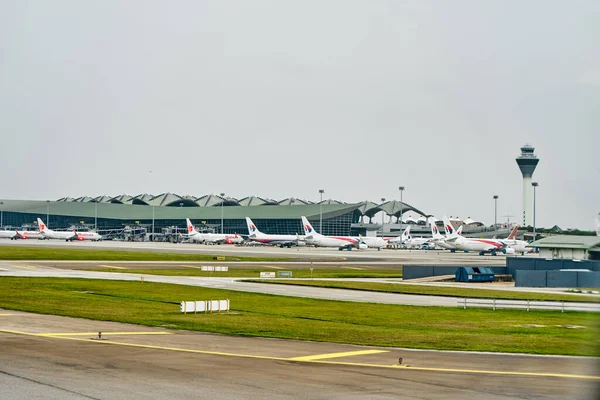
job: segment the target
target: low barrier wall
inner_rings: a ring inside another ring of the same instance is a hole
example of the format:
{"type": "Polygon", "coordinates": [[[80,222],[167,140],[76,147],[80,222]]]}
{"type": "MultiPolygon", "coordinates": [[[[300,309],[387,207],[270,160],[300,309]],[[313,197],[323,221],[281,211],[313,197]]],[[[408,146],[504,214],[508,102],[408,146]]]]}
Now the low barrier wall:
{"type": "Polygon", "coordinates": [[[216,300],[194,301],[182,301],[180,305],[180,312],[184,313],[213,312],[229,311],[230,307],[230,302],[227,298],[227,300],[216,300]]]}

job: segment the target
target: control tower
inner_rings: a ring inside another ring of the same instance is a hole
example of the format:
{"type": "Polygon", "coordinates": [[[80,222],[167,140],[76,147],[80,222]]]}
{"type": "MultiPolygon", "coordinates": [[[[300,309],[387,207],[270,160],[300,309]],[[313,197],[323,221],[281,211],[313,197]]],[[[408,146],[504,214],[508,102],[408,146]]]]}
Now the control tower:
{"type": "Polygon", "coordinates": [[[521,155],[515,159],[521,171],[523,178],[523,209],[522,226],[531,226],[533,217],[532,208],[532,176],[535,170],[539,160],[534,153],[535,148],[528,144],[525,144],[521,149],[521,155]]]}

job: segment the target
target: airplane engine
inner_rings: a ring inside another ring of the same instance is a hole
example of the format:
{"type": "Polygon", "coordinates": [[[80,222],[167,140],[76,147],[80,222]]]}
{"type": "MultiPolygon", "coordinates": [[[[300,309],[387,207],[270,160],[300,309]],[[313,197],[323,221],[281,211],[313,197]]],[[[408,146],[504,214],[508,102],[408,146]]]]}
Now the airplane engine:
{"type": "Polygon", "coordinates": [[[83,241],[86,239],[84,237],[78,236],[77,239],[79,241],[83,241]]]}
{"type": "Polygon", "coordinates": [[[506,247],[508,248],[504,249],[504,253],[507,254],[515,254],[515,249],[514,249],[510,247],[506,247]]]}
{"type": "Polygon", "coordinates": [[[358,248],[361,249],[366,249],[368,248],[367,244],[363,243],[359,243],[358,248]]]}
{"type": "Polygon", "coordinates": [[[232,244],[233,243],[231,239],[227,239],[226,242],[226,244],[232,244]]]}

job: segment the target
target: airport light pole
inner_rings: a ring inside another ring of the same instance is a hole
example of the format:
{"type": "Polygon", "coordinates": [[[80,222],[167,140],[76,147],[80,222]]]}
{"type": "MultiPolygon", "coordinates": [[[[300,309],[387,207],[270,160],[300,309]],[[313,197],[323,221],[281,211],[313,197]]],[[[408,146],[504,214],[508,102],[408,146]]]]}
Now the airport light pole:
{"type": "MultiPolygon", "coordinates": [[[[385,212],[382,208],[382,226],[381,230],[382,234],[382,238],[384,235],[384,222],[385,212]]],[[[381,198],[382,205],[384,203],[386,199],[385,198],[381,198]]]]}
{"type": "Polygon", "coordinates": [[[3,204],[5,203],[1,202],[0,203],[0,227],[3,227],[3,204]]]}
{"type": "Polygon", "coordinates": [[[536,189],[539,185],[538,182],[532,182],[531,184],[533,187],[533,236],[534,242],[536,239],[536,189]]]}
{"type": "Polygon", "coordinates": [[[94,230],[96,231],[98,230],[97,225],[98,206],[98,202],[96,200],[95,205],[95,217],[94,230]]]}
{"type": "Polygon", "coordinates": [[[154,241],[154,237],[155,223],[155,206],[153,203],[152,208],[152,236],[151,240],[154,241]]]}
{"type": "Polygon", "coordinates": [[[403,186],[399,186],[399,188],[401,196],[401,201],[400,218],[400,227],[402,227],[402,223],[403,209],[403,192],[405,189],[405,187],[403,186]]]}
{"type": "Polygon", "coordinates": [[[495,209],[494,226],[494,230],[498,229],[497,228],[497,201],[499,197],[498,195],[494,195],[493,197],[495,204],[495,209]]]}
{"type": "Polygon", "coordinates": [[[46,200],[47,206],[46,224],[47,225],[49,225],[50,221],[49,220],[49,204],[50,200],[46,200]]]}
{"type": "Polygon", "coordinates": [[[320,218],[319,233],[322,234],[322,207],[323,195],[325,191],[323,189],[319,189],[320,197],[320,218]]]}
{"type": "Polygon", "coordinates": [[[222,197],[221,208],[221,234],[225,233],[224,232],[224,224],[223,207],[225,199],[225,197],[224,199],[225,193],[220,193],[221,199],[222,197]]]}

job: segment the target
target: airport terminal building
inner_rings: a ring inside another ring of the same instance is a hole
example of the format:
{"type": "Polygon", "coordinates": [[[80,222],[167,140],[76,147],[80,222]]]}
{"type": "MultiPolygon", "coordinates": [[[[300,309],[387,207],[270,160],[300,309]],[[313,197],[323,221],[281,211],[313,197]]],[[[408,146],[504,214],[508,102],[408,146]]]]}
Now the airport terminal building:
{"type": "Polygon", "coordinates": [[[189,218],[199,231],[218,232],[231,233],[247,234],[246,217],[250,217],[261,231],[273,234],[304,234],[300,217],[305,215],[318,231],[322,220],[322,233],[326,235],[351,235],[364,234],[367,226],[377,226],[370,221],[374,215],[383,211],[391,220],[400,218],[402,214],[411,210],[425,218],[424,213],[408,204],[393,200],[380,204],[371,202],[347,203],[331,200],[315,203],[300,199],[290,198],[279,201],[252,196],[241,199],[212,195],[196,197],[165,193],[157,196],[146,194],[135,196],[120,195],[115,197],[103,196],[96,197],[62,198],[54,201],[18,200],[0,200],[1,225],[4,229],[19,228],[23,226],[35,227],[37,218],[42,218],[51,229],[66,229],[83,226],[96,229],[105,235],[126,229],[157,233],[175,227],[185,231],[185,219],[189,218]]]}

